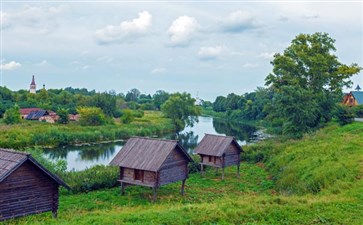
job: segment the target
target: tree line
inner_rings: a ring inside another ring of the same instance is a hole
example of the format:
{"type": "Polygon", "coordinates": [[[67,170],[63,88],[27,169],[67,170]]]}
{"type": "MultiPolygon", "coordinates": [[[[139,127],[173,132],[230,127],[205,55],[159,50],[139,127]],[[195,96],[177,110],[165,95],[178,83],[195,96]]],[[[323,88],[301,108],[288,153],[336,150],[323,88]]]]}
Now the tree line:
{"type": "Polygon", "coordinates": [[[68,114],[80,114],[80,124],[85,125],[100,125],[113,122],[113,118],[121,118],[122,123],[131,123],[134,117],[143,117],[143,110],[162,110],[165,116],[172,119],[177,131],[182,130],[186,125],[190,125],[197,121],[197,116],[200,115],[200,108],[195,105],[195,99],[188,93],[169,93],[163,90],[156,91],[153,95],[149,94],[142,94],[138,89],[134,88],[129,91],[125,94],[113,91],[103,92],[90,91],[84,88],[76,88],[68,87],[64,89],[42,89],[33,94],[26,90],[12,91],[5,87],[0,87],[0,118],[4,118],[4,121],[9,124],[20,122],[19,108],[41,108],[47,110],[51,110],[57,113],[59,117],[58,122],[65,124],[69,122],[68,118],[68,114]]]}

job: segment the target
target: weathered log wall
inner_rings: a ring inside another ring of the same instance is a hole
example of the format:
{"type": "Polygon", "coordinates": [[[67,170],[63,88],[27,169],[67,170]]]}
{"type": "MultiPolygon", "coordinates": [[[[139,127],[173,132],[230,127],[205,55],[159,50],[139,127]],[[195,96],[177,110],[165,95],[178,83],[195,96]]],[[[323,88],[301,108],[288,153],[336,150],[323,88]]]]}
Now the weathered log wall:
{"type": "Polygon", "coordinates": [[[159,185],[163,185],[182,180],[186,179],[188,176],[188,168],[187,166],[188,162],[182,154],[176,149],[174,149],[168,156],[162,165],[159,174],[159,185]]]}
{"type": "Polygon", "coordinates": [[[59,185],[52,179],[41,171],[38,167],[34,166],[31,162],[28,161],[24,163],[2,182],[0,184],[0,221],[11,218],[48,211],[56,212],[58,207],[58,189],[59,185]]]}

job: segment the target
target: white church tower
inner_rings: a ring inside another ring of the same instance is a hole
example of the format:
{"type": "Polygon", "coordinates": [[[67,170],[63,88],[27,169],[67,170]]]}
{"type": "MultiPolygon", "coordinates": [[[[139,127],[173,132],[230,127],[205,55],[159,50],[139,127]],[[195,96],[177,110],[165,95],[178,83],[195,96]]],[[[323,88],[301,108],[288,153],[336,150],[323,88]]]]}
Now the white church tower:
{"type": "Polygon", "coordinates": [[[35,82],[34,75],[32,77],[32,81],[30,85],[30,91],[29,92],[33,94],[36,94],[36,86],[35,82]]]}

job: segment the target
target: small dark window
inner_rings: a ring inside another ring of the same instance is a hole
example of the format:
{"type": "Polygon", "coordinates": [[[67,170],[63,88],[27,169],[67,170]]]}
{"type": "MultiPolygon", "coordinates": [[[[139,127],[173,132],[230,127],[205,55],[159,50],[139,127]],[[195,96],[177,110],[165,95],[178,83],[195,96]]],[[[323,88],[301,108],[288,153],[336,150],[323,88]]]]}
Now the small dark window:
{"type": "Polygon", "coordinates": [[[350,104],[353,104],[354,100],[353,98],[350,98],[349,101],[350,104]]]}
{"type": "Polygon", "coordinates": [[[214,164],[216,164],[216,161],[217,157],[213,157],[214,164]]]}
{"type": "Polygon", "coordinates": [[[143,181],[144,179],[144,171],[143,170],[139,170],[135,169],[134,175],[134,179],[137,180],[143,181]]]}
{"type": "Polygon", "coordinates": [[[212,162],[212,158],[214,157],[210,156],[209,155],[209,160],[207,161],[212,162]]]}

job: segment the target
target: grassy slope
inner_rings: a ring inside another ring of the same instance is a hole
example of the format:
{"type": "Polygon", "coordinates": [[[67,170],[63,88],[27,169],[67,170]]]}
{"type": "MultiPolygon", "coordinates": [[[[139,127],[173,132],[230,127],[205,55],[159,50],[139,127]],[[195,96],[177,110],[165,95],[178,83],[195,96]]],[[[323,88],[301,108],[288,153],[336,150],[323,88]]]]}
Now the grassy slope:
{"type": "Polygon", "coordinates": [[[0,124],[0,147],[7,148],[16,148],[16,149],[35,146],[55,146],[67,144],[71,144],[93,142],[109,140],[122,139],[128,137],[138,135],[136,136],[154,135],[172,131],[175,130],[170,120],[162,117],[162,113],[155,111],[145,111],[144,117],[135,119],[131,124],[121,124],[117,121],[114,125],[94,126],[82,126],[77,123],[71,123],[66,125],[58,124],[52,124],[35,121],[24,121],[23,123],[15,125],[8,125],[0,124]]]}
{"type": "Polygon", "coordinates": [[[151,190],[141,187],[131,187],[127,189],[126,196],[119,196],[119,189],[117,188],[85,194],[61,196],[60,201],[59,219],[52,220],[49,213],[12,220],[9,224],[160,224],[234,224],[238,223],[253,224],[362,224],[363,200],[363,163],[362,144],[363,124],[356,123],[344,127],[330,126],[314,135],[306,137],[300,141],[272,142],[260,144],[254,147],[250,147],[248,151],[264,150],[269,151],[267,164],[243,164],[240,180],[235,177],[235,167],[228,168],[225,181],[221,181],[218,176],[214,176],[214,171],[209,170],[205,178],[200,178],[200,174],[192,174],[187,183],[186,196],[182,197],[177,194],[181,184],[173,184],[162,187],[159,193],[159,198],[156,204],[150,204],[151,190]],[[317,180],[317,176],[324,181],[320,185],[320,192],[316,193],[305,184],[311,181],[317,180]],[[269,176],[264,167],[275,173],[269,176]],[[276,180],[274,184],[271,179],[276,180]]]}

